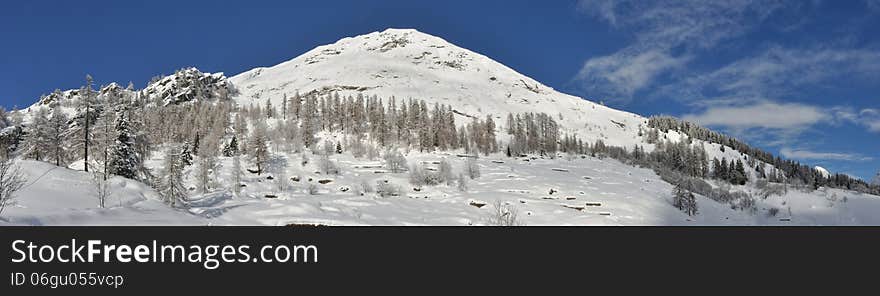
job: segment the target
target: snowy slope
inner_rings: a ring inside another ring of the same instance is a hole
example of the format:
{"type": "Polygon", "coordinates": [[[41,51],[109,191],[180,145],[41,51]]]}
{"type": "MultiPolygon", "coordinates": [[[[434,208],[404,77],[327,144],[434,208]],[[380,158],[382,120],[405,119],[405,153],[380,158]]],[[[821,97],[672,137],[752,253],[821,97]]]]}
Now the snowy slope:
{"type": "Polygon", "coordinates": [[[18,225],[201,225],[206,223],[196,216],[183,211],[170,208],[159,200],[158,195],[153,189],[143,183],[115,176],[111,181],[111,195],[104,209],[99,208],[94,187],[89,173],[59,167],[43,162],[26,160],[18,162],[26,181],[25,187],[18,193],[13,205],[7,207],[3,212],[0,222],[18,225]]]}
{"type": "MultiPolygon", "coordinates": [[[[412,98],[449,105],[461,113],[482,118],[491,113],[498,125],[503,127],[508,113],[543,112],[553,116],[567,132],[575,132],[583,139],[593,141],[603,139],[607,144],[630,147],[638,142],[636,138],[639,124],[643,124],[646,119],[635,114],[616,110],[573,96],[558,92],[485,56],[454,45],[440,38],[411,29],[389,29],[384,31],[343,39],[333,44],[320,46],[291,60],[272,67],[254,69],[229,78],[241,94],[234,97],[241,105],[262,104],[268,99],[278,107],[284,95],[337,92],[341,95],[353,95],[360,93],[379,96],[386,99],[395,96],[398,100],[412,98]]],[[[456,120],[459,124],[470,122],[469,118],[460,115],[456,120]]]]}
{"type": "MultiPolygon", "coordinates": [[[[671,187],[650,170],[635,168],[610,159],[512,159],[501,156],[478,159],[482,177],[468,181],[468,190],[462,193],[453,185],[426,186],[417,191],[408,182],[408,173],[375,173],[383,170],[381,161],[355,158],[345,154],[331,157],[341,166],[342,174],[329,176],[316,173],[316,164],[299,165],[299,154],[278,154],[273,160],[270,175],[245,174],[243,181],[246,186],[239,198],[222,188],[206,195],[191,190],[188,210],[172,209],[160,202],[156,193],[144,184],[119,178],[113,179],[113,193],[106,209],[99,209],[87,174],[33,161],[21,161],[29,185],[18,194],[17,204],[4,211],[0,224],[29,225],[277,225],[302,224],[340,225],[449,225],[456,226],[485,225],[496,201],[508,205],[518,212],[518,222],[527,225],[880,225],[880,197],[840,190],[822,189],[808,193],[792,190],[782,196],[772,196],[765,200],[758,198],[755,213],[731,209],[729,205],[698,196],[699,213],[691,218],[671,205],[671,187]],[[402,190],[399,196],[382,197],[374,192],[359,194],[359,188],[364,183],[373,185],[386,181],[402,190]],[[308,194],[309,185],[317,186],[317,194],[308,194]],[[282,172],[276,167],[283,162],[288,164],[282,172]],[[283,190],[279,190],[278,180],[284,180],[283,190]]],[[[446,158],[458,172],[465,162],[451,153],[412,153],[407,156],[410,163],[434,163],[446,158]]],[[[219,184],[231,185],[231,159],[223,157],[219,184]]],[[[149,163],[160,162],[161,155],[149,163]]]]}

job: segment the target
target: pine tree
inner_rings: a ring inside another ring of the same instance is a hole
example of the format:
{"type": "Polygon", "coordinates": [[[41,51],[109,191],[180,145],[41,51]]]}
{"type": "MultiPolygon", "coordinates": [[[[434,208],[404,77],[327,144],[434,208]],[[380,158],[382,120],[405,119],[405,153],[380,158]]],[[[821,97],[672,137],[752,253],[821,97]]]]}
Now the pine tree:
{"type": "Polygon", "coordinates": [[[484,152],[485,155],[497,151],[497,146],[495,130],[496,127],[491,115],[487,114],[485,122],[485,136],[486,134],[485,143],[486,149],[484,152]]]}
{"type": "Polygon", "coordinates": [[[239,151],[239,146],[238,142],[237,137],[236,135],[233,135],[230,141],[225,146],[223,150],[223,155],[226,157],[230,157],[237,156],[239,151]]]}
{"type": "Polygon", "coordinates": [[[287,121],[288,108],[288,99],[286,93],[283,94],[282,103],[282,119],[285,121],[287,121]]]}
{"type": "Polygon", "coordinates": [[[116,139],[114,143],[110,148],[110,169],[113,174],[130,179],[135,179],[140,165],[140,157],[136,151],[133,132],[126,112],[122,111],[117,114],[115,125],[116,139]]]}
{"type": "Polygon", "coordinates": [[[317,110],[315,104],[315,97],[313,96],[306,97],[304,105],[300,113],[300,117],[302,120],[302,126],[300,130],[305,147],[310,148],[315,144],[315,140],[314,136],[317,129],[317,124],[318,124],[316,116],[317,110]]]}
{"type": "Polygon", "coordinates": [[[738,159],[735,166],[736,178],[734,182],[739,185],[745,185],[748,181],[748,176],[744,168],[743,162],[742,161],[738,159]]]}
{"type": "Polygon", "coordinates": [[[179,155],[180,160],[180,164],[185,167],[193,164],[193,157],[191,149],[189,142],[185,142],[180,146],[180,151],[175,154],[179,155]]]}
{"type": "Polygon", "coordinates": [[[686,213],[687,215],[692,216],[696,215],[698,210],[696,200],[696,198],[693,193],[685,189],[682,183],[680,183],[684,181],[679,181],[676,185],[673,190],[673,206],[686,213]]]}
{"type": "Polygon", "coordinates": [[[268,143],[267,128],[264,122],[257,122],[254,128],[253,135],[251,135],[251,141],[249,145],[250,155],[254,163],[257,167],[258,176],[262,174],[269,157],[268,143]]]}

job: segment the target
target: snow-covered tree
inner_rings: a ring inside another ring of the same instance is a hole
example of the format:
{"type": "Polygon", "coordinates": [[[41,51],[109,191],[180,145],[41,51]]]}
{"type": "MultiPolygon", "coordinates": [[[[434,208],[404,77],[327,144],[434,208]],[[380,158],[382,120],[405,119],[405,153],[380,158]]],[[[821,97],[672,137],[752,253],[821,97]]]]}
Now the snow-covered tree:
{"type": "Polygon", "coordinates": [[[216,155],[212,155],[212,153],[208,153],[202,152],[198,159],[198,168],[196,178],[198,187],[202,193],[209,193],[215,182],[215,173],[220,167],[216,155]]]}
{"type": "Polygon", "coordinates": [[[239,153],[239,145],[238,140],[236,135],[233,135],[229,142],[224,146],[223,151],[223,155],[226,157],[230,157],[237,156],[239,153]]]}
{"type": "Polygon", "coordinates": [[[439,176],[443,182],[447,183],[447,185],[452,185],[455,180],[455,176],[451,165],[445,158],[440,161],[438,172],[439,176]]]}
{"type": "Polygon", "coordinates": [[[399,173],[405,170],[407,166],[407,162],[405,156],[397,149],[390,149],[386,151],[384,156],[385,164],[388,170],[393,173],[399,173]]]}
{"type": "Polygon", "coordinates": [[[50,148],[47,140],[50,138],[49,119],[49,114],[46,108],[41,107],[36,109],[32,118],[32,122],[30,126],[24,142],[25,150],[25,157],[41,161],[51,154],[48,152],[50,148]]]}
{"type": "Polygon", "coordinates": [[[105,208],[107,200],[112,193],[110,184],[110,180],[105,172],[93,172],[91,176],[92,185],[96,195],[98,202],[98,208],[105,208]]]}
{"type": "Polygon", "coordinates": [[[37,126],[36,129],[44,128],[48,129],[47,138],[45,139],[46,143],[47,152],[54,161],[56,166],[61,166],[65,165],[66,155],[65,134],[67,131],[67,124],[68,119],[65,113],[61,111],[60,107],[56,104],[52,110],[52,116],[48,123],[48,126],[44,127],[37,126]]]}
{"type": "Polygon", "coordinates": [[[487,225],[494,226],[520,226],[522,225],[518,218],[518,210],[514,207],[507,204],[500,200],[496,200],[493,204],[493,207],[487,217],[486,220],[487,225]]]}
{"type": "Polygon", "coordinates": [[[181,148],[177,145],[173,145],[167,149],[161,174],[162,181],[159,185],[158,191],[162,194],[164,201],[168,204],[172,206],[182,205],[185,201],[187,197],[186,187],[183,182],[184,174],[184,166],[180,158],[181,148]]]}
{"type": "Polygon", "coordinates": [[[698,209],[695,195],[685,188],[681,181],[677,183],[673,190],[673,206],[684,212],[689,216],[693,216],[697,214],[698,209]]]}
{"type": "Polygon", "coordinates": [[[330,160],[328,155],[321,155],[321,156],[318,162],[318,167],[319,171],[323,174],[338,175],[340,172],[338,165],[334,161],[330,160]]]}
{"type": "Polygon", "coordinates": [[[1,106],[0,107],[0,130],[4,129],[9,126],[11,125],[10,119],[8,114],[5,108],[1,106]]]}
{"type": "Polygon", "coordinates": [[[475,157],[468,157],[466,161],[465,168],[465,172],[468,177],[472,179],[476,179],[480,178],[481,175],[480,168],[477,162],[475,157]]]}
{"type": "Polygon", "coordinates": [[[79,89],[79,101],[76,108],[76,113],[73,119],[73,123],[68,130],[66,138],[71,142],[70,147],[74,152],[74,159],[81,156],[84,160],[84,170],[88,173],[90,164],[89,158],[92,139],[92,126],[98,117],[98,113],[96,109],[96,93],[93,89],[93,80],[91,76],[87,74],[86,79],[86,85],[79,89]],[[82,151],[78,154],[76,151],[82,151]]]}
{"type": "Polygon", "coordinates": [[[189,166],[193,164],[193,154],[191,146],[189,142],[185,142],[180,146],[180,150],[178,154],[180,158],[180,162],[184,167],[189,166]]]}
{"type": "Polygon", "coordinates": [[[264,122],[259,121],[255,124],[253,133],[250,138],[250,143],[247,147],[251,150],[249,154],[253,162],[257,167],[257,171],[258,175],[262,174],[269,160],[268,139],[268,133],[267,128],[264,122]]]}
{"type": "Polygon", "coordinates": [[[231,187],[232,185],[232,191],[236,197],[240,196],[241,192],[241,183],[242,179],[241,177],[242,173],[241,170],[240,155],[234,155],[232,162],[231,174],[232,178],[231,187]]]}
{"type": "Polygon", "coordinates": [[[104,111],[100,113],[93,128],[94,134],[92,154],[94,158],[99,160],[103,169],[101,175],[105,177],[110,174],[110,150],[117,138],[115,125],[116,117],[116,112],[111,112],[109,104],[105,104],[103,109],[104,111]]]}
{"type": "Polygon", "coordinates": [[[109,164],[111,173],[125,178],[136,179],[141,160],[136,150],[134,134],[126,111],[121,111],[116,115],[115,127],[116,139],[113,145],[109,148],[110,160],[109,164]]]}
{"type": "Polygon", "coordinates": [[[464,173],[459,173],[457,179],[457,189],[462,192],[466,192],[468,189],[467,178],[464,173]]]}

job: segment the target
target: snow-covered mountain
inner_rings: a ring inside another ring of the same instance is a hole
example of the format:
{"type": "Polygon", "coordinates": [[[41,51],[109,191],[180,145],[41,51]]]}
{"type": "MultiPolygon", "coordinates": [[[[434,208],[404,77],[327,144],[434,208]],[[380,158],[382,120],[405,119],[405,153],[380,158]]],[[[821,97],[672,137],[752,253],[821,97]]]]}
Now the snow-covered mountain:
{"type": "Polygon", "coordinates": [[[175,74],[163,77],[150,83],[144,90],[145,94],[151,99],[161,101],[164,105],[177,104],[194,100],[199,98],[210,99],[226,99],[233,90],[230,86],[226,78],[223,73],[204,73],[193,67],[178,70],[175,74]]]}
{"type": "MultiPolygon", "coordinates": [[[[111,96],[116,98],[129,97],[136,97],[138,92],[143,93],[147,100],[158,102],[164,105],[173,104],[178,104],[200,98],[211,99],[225,99],[235,91],[223,73],[205,73],[192,66],[177,71],[173,74],[156,78],[141,90],[137,90],[132,86],[124,87],[115,82],[101,87],[94,92],[96,97],[106,97],[111,96]]],[[[34,108],[51,106],[54,102],[64,106],[69,107],[82,98],[83,89],[71,89],[69,90],[57,90],[49,94],[41,96],[36,103],[22,110],[27,113],[34,108]]]]}
{"type": "Polygon", "coordinates": [[[831,177],[831,173],[826,169],[823,167],[819,166],[815,166],[814,169],[815,170],[821,175],[827,178],[831,177]]]}
{"type": "Polygon", "coordinates": [[[252,104],[264,104],[267,99],[279,107],[284,95],[336,92],[344,96],[359,93],[387,98],[394,96],[398,99],[421,99],[431,103],[448,104],[460,113],[457,123],[468,123],[470,115],[483,118],[490,113],[502,127],[508,113],[542,112],[554,116],[566,132],[573,132],[583,139],[593,141],[600,139],[611,145],[630,147],[635,144],[639,125],[645,123],[646,119],[638,115],[613,109],[573,96],[561,93],[485,56],[457,46],[443,39],[411,29],[389,29],[340,40],[332,44],[320,46],[293,59],[271,67],[254,68],[229,79],[241,93],[233,98],[245,106],[252,104]]]}
{"type": "MultiPolygon", "coordinates": [[[[126,99],[131,100],[140,99],[149,104],[155,104],[164,106],[183,103],[195,100],[225,100],[237,92],[223,73],[204,73],[194,67],[188,67],[177,71],[173,74],[155,78],[142,89],[138,90],[132,85],[124,87],[114,82],[104,86],[98,87],[93,95],[103,101],[107,99],[115,100],[126,99]]],[[[36,103],[19,111],[24,124],[30,124],[32,113],[38,108],[48,108],[57,103],[65,114],[69,117],[75,116],[83,95],[83,88],[64,90],[56,90],[39,98],[36,103]]]]}
{"type": "MultiPolygon", "coordinates": [[[[501,152],[473,158],[461,150],[424,151],[404,148],[409,165],[424,167],[426,171],[441,171],[444,163],[457,173],[474,169],[483,175],[455,181],[431,186],[414,185],[411,173],[390,171],[374,146],[357,156],[348,144],[342,153],[321,152],[317,149],[285,149],[274,143],[266,173],[254,173],[252,157],[242,157],[240,167],[229,154],[219,158],[219,164],[210,174],[217,186],[196,191],[197,163],[183,171],[187,207],[172,210],[159,203],[161,193],[140,182],[119,177],[111,181],[114,198],[109,209],[95,209],[93,179],[76,165],[58,167],[39,161],[21,160],[25,176],[35,184],[22,191],[21,200],[8,213],[7,223],[36,225],[107,224],[188,224],[263,225],[314,224],[337,225],[487,225],[486,216],[503,205],[518,209],[524,225],[879,225],[880,200],[876,196],[827,186],[822,188],[771,181],[781,171],[746,152],[750,147],[728,141],[691,139],[672,128],[649,128],[647,118],[556,91],[483,55],[461,48],[440,38],[411,29],[389,29],[325,44],[293,59],[271,67],[256,68],[227,79],[222,73],[205,73],[190,67],[152,81],[142,90],[111,84],[97,90],[99,99],[139,99],[147,106],[170,106],[144,109],[182,111],[151,121],[173,126],[186,123],[180,116],[196,114],[187,103],[232,99],[241,107],[267,103],[280,106],[285,96],[317,94],[361,95],[404,100],[409,98],[451,106],[458,126],[492,115],[500,141],[505,142],[507,113],[541,112],[551,115],[566,135],[573,134],[588,144],[598,141],[632,150],[639,144],[644,152],[669,150],[650,143],[668,141],[705,148],[708,159],[721,159],[727,174],[741,170],[752,183],[727,182],[717,177],[700,179],[703,193],[695,197],[700,210],[692,217],[674,206],[672,181],[655,169],[644,168],[629,161],[593,155],[534,155],[507,157],[501,152]],[[338,173],[326,173],[322,164],[333,164],[338,173]],[[311,154],[323,154],[318,161],[308,161],[311,154]],[[54,200],[60,195],[72,196],[63,202],[54,200]],[[243,192],[232,195],[233,187],[243,192]]],[[[58,104],[63,112],[74,113],[81,90],[56,91],[23,111],[25,124],[33,108],[58,104]]],[[[221,119],[220,134],[233,130],[257,130],[254,121],[266,121],[271,128],[283,127],[281,119],[250,110],[242,129],[221,119]]],[[[159,173],[167,160],[165,149],[156,149],[143,165],[159,173]]],[[[330,130],[316,134],[319,141],[349,144],[346,135],[330,130]]],[[[832,173],[821,167],[803,169],[828,177],[832,173]]],[[[699,161],[677,154],[676,163],[699,161]]],[[[4,129],[9,135],[21,134],[22,127],[4,129]]],[[[266,141],[279,143],[285,141],[275,133],[266,141]]],[[[163,126],[152,134],[176,133],[163,126]]],[[[161,136],[157,144],[167,144],[161,136]]],[[[69,160],[82,165],[82,159],[69,160]]]]}

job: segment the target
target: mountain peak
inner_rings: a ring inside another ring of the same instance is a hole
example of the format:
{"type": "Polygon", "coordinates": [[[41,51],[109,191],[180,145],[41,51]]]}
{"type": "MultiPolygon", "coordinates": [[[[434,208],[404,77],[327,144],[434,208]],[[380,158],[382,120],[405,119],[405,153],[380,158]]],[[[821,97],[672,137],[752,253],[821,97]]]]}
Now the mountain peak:
{"type": "Polygon", "coordinates": [[[274,66],[256,68],[230,78],[231,83],[241,92],[233,97],[240,105],[263,104],[268,100],[274,105],[279,106],[283,97],[295,94],[324,96],[333,93],[343,96],[374,95],[383,98],[414,99],[451,106],[461,118],[459,122],[469,122],[474,118],[493,116],[498,124],[504,124],[509,113],[543,112],[558,118],[561,128],[575,132],[583,139],[593,141],[602,138],[607,144],[630,147],[636,143],[634,135],[645,119],[634,114],[608,108],[580,98],[559,92],[484,55],[474,52],[435,36],[412,29],[392,29],[344,38],[330,44],[319,46],[295,58],[274,66]],[[592,129],[608,130],[602,133],[588,132],[592,129]]]}

